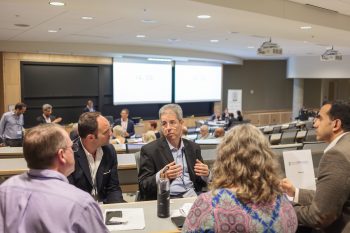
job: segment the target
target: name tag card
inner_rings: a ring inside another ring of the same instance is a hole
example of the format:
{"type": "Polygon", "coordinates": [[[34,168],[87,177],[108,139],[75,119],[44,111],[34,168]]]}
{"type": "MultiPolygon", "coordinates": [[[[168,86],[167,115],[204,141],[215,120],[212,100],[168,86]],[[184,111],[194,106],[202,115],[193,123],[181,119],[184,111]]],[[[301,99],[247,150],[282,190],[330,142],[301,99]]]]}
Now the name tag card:
{"type": "Polygon", "coordinates": [[[283,154],[285,169],[285,173],[287,178],[293,183],[295,187],[304,189],[315,190],[316,186],[314,172],[311,150],[295,150],[293,151],[284,151],[283,154]]]}

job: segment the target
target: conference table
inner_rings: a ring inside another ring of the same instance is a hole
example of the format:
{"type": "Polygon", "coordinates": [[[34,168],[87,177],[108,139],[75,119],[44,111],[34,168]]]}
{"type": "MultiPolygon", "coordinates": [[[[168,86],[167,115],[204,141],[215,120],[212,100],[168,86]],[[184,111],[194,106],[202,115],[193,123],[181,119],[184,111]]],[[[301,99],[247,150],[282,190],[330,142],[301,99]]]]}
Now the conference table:
{"type": "MultiPolygon", "coordinates": [[[[141,208],[143,209],[145,224],[145,228],[141,230],[115,231],[110,231],[113,232],[123,233],[123,232],[127,233],[134,232],[132,233],[166,232],[180,232],[175,225],[171,221],[170,217],[166,218],[161,218],[157,217],[157,201],[144,201],[142,202],[133,202],[125,203],[109,204],[105,204],[100,206],[103,214],[105,217],[105,211],[108,209],[121,209],[121,210],[129,208],[141,208]]],[[[170,200],[170,216],[173,211],[178,209],[186,203],[193,203],[196,199],[196,197],[187,198],[173,199],[170,200]]]]}
{"type": "MultiPolygon", "coordinates": [[[[19,174],[24,172],[28,170],[26,161],[23,157],[23,153],[21,157],[0,158],[0,176],[9,176],[19,174]]],[[[136,170],[136,163],[134,154],[119,154],[117,155],[118,161],[118,169],[119,171],[128,170],[136,170]]]]}

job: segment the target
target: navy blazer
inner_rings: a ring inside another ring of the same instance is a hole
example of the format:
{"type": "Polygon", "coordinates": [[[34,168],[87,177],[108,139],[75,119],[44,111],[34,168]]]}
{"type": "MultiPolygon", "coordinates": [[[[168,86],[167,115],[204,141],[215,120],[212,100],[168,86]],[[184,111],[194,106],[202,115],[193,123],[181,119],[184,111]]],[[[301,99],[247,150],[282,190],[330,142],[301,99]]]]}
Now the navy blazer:
{"type": "MultiPolygon", "coordinates": [[[[125,130],[129,133],[129,137],[128,138],[134,135],[135,134],[134,123],[132,120],[128,119],[128,121],[127,130],[125,130]]],[[[121,125],[121,120],[120,118],[116,120],[115,121],[115,125],[121,125]]]]}
{"type": "MultiPolygon", "coordinates": [[[[119,183],[117,168],[118,164],[117,158],[115,150],[113,146],[109,144],[110,145],[102,146],[103,156],[97,171],[96,178],[96,182],[98,197],[98,201],[102,201],[104,203],[111,203],[124,202],[121,189],[119,183]]],[[[84,150],[82,147],[80,140],[78,142],[79,146],[79,150],[74,153],[75,161],[75,170],[68,178],[69,182],[79,188],[89,193],[93,190],[91,174],[88,161],[84,150]]]]}
{"type": "MultiPolygon", "coordinates": [[[[138,176],[140,195],[141,200],[153,200],[157,199],[157,193],[156,174],[159,170],[163,169],[166,165],[174,161],[174,159],[167,142],[165,137],[161,137],[161,138],[146,145],[141,148],[140,159],[140,166],[138,176]]],[[[198,159],[203,162],[199,145],[195,144],[195,143],[185,139],[182,139],[184,144],[185,152],[185,156],[188,167],[190,178],[194,185],[195,191],[198,192],[202,191],[202,188],[206,186],[206,182],[202,180],[200,176],[195,175],[194,168],[195,163],[197,158],[198,159]]]]}

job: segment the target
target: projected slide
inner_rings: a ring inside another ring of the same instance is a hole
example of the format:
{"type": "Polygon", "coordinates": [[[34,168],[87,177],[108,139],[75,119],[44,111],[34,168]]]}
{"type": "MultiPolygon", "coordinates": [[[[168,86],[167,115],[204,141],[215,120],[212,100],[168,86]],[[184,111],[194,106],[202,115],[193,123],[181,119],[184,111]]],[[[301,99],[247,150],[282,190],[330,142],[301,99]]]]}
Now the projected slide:
{"type": "Polygon", "coordinates": [[[119,62],[115,61],[113,63],[113,101],[114,105],[129,104],[165,103],[171,103],[171,93],[172,77],[171,64],[132,63],[119,62]]]}
{"type": "Polygon", "coordinates": [[[179,103],[184,102],[202,102],[217,101],[221,101],[222,77],[222,66],[210,66],[188,65],[183,65],[177,64],[175,67],[175,102],[179,103]]]}

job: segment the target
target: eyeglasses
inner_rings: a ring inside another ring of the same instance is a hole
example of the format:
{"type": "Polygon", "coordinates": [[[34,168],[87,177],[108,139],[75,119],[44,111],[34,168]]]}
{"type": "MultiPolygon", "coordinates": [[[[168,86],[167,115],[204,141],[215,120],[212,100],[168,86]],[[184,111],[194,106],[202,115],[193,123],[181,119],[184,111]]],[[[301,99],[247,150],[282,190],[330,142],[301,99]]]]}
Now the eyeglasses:
{"type": "MultiPolygon", "coordinates": [[[[73,152],[77,152],[79,150],[79,146],[78,143],[73,143],[70,147],[71,148],[73,152]]],[[[65,147],[67,148],[62,148],[64,149],[68,149],[69,147],[65,147]]]]}
{"type": "Polygon", "coordinates": [[[172,128],[176,127],[178,123],[177,121],[168,121],[170,122],[163,121],[162,123],[161,121],[161,125],[164,129],[165,128],[169,126],[172,128]]]}

